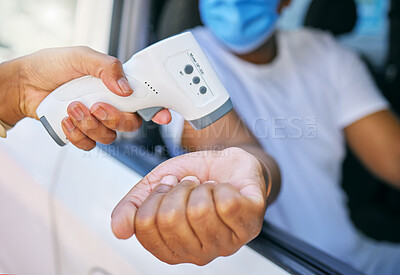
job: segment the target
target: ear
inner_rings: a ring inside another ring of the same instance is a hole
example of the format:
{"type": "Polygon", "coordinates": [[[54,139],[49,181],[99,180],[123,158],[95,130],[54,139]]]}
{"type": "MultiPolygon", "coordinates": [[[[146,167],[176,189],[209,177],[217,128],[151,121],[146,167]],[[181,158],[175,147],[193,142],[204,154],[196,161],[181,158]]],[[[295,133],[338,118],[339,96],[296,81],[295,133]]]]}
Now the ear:
{"type": "Polygon", "coordinates": [[[291,4],[291,0],[281,0],[281,1],[278,7],[278,13],[281,14],[283,10],[291,4]]]}

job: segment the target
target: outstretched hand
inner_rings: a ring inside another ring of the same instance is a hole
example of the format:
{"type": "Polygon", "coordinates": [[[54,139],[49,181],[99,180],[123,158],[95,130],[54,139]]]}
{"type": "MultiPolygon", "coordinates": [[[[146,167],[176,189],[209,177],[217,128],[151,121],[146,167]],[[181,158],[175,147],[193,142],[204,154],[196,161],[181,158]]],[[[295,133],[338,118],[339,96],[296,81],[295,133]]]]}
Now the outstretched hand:
{"type": "Polygon", "coordinates": [[[266,202],[268,197],[263,170],[259,161],[254,156],[239,148],[229,148],[222,151],[207,151],[192,153],[171,159],[158,166],[134,187],[128,193],[115,208],[112,215],[112,228],[114,233],[118,238],[125,239],[129,238],[134,234],[145,248],[162,261],[170,264],[187,263],[193,263],[199,265],[205,265],[217,257],[231,255],[248,242],[257,236],[261,229],[266,208],[266,202]]]}

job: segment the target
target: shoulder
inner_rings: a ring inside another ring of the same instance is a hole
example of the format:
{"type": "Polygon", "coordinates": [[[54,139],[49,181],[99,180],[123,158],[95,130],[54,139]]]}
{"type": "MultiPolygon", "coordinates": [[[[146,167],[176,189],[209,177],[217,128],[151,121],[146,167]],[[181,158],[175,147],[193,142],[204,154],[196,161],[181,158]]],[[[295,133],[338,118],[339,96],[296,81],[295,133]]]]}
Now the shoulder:
{"type": "Polygon", "coordinates": [[[283,45],[290,53],[293,57],[303,63],[318,65],[324,65],[330,68],[339,66],[340,64],[345,65],[347,62],[352,63],[359,58],[357,55],[340,44],[333,35],[327,32],[309,28],[302,28],[294,31],[282,31],[279,35],[283,45]]]}
{"type": "Polygon", "coordinates": [[[317,47],[329,48],[340,47],[340,44],[335,40],[334,36],[327,32],[319,30],[308,28],[299,28],[301,29],[290,31],[280,31],[281,38],[287,41],[291,44],[305,48],[319,48],[317,47]]]}

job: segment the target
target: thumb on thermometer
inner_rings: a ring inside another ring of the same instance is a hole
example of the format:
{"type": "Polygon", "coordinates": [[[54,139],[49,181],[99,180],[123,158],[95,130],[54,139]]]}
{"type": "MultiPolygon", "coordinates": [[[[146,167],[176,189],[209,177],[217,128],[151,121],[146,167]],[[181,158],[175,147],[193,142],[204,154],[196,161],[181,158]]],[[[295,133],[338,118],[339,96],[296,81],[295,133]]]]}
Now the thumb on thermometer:
{"type": "Polygon", "coordinates": [[[100,78],[109,90],[120,96],[129,96],[133,91],[129,84],[125,74],[121,63],[118,59],[99,52],[97,52],[87,47],[83,47],[76,50],[77,55],[75,55],[79,62],[75,62],[71,59],[71,64],[78,64],[75,68],[85,75],[91,75],[95,77],[100,78]]]}

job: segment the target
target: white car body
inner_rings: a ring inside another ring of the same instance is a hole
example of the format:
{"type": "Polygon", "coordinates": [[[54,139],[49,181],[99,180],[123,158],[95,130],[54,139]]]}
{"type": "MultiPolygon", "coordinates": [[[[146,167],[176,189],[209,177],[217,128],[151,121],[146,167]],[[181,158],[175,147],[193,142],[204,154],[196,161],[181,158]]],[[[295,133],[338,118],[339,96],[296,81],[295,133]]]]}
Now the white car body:
{"type": "Polygon", "coordinates": [[[203,267],[187,264],[172,266],[163,263],[146,251],[134,237],[129,240],[118,240],[113,236],[110,225],[110,216],[114,207],[125,194],[141,179],[139,175],[100,149],[96,149],[89,153],[85,153],[69,145],[63,148],[57,146],[37,120],[26,119],[10,132],[8,138],[0,141],[0,214],[2,226],[0,226],[0,273],[5,272],[22,275],[81,274],[244,274],[286,274],[281,269],[248,247],[244,247],[232,257],[220,258],[203,267]]]}

